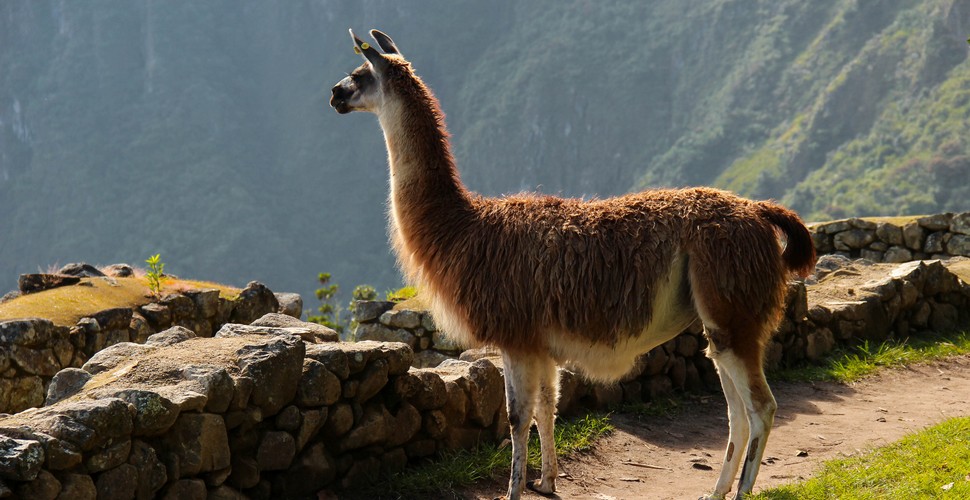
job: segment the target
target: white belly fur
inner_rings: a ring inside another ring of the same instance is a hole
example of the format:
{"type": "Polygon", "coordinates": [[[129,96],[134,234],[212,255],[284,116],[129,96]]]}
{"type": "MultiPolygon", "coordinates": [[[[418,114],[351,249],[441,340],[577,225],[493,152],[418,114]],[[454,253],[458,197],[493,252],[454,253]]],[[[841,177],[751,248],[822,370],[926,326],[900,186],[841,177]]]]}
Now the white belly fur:
{"type": "Polygon", "coordinates": [[[678,254],[672,262],[668,276],[660,282],[653,302],[651,323],[637,335],[627,337],[611,345],[590,342],[577,335],[562,334],[558,332],[547,332],[550,353],[559,365],[577,369],[593,380],[603,382],[611,382],[617,380],[626,374],[633,368],[636,358],[681,333],[696,317],[696,312],[679,297],[685,276],[682,260],[683,256],[678,254]]]}

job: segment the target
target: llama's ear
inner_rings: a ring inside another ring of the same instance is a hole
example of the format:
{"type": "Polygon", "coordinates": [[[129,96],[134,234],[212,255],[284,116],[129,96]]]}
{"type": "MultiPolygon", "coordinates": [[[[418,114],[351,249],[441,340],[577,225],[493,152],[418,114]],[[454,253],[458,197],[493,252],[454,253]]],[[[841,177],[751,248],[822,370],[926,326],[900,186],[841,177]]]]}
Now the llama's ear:
{"type": "Polygon", "coordinates": [[[382,72],[389,66],[383,55],[368,43],[364,42],[354,35],[353,31],[349,30],[355,46],[355,52],[360,54],[371,63],[374,68],[379,72],[382,72]]]}
{"type": "Polygon", "coordinates": [[[374,29],[369,32],[373,38],[379,45],[385,54],[396,54],[400,55],[400,52],[396,45],[391,38],[379,30],[374,29]]]}

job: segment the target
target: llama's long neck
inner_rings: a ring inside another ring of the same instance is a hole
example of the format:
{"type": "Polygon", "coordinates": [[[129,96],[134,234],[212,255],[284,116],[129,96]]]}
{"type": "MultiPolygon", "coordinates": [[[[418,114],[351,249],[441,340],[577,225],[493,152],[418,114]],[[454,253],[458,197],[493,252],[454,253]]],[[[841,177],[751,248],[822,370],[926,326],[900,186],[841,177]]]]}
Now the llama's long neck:
{"type": "Polygon", "coordinates": [[[441,234],[467,213],[470,207],[469,194],[460,181],[451,151],[443,115],[434,96],[418,79],[413,84],[388,100],[377,114],[384,132],[389,157],[391,190],[390,197],[390,215],[395,246],[406,272],[411,275],[426,264],[428,255],[435,252],[435,245],[442,243],[441,234]]]}

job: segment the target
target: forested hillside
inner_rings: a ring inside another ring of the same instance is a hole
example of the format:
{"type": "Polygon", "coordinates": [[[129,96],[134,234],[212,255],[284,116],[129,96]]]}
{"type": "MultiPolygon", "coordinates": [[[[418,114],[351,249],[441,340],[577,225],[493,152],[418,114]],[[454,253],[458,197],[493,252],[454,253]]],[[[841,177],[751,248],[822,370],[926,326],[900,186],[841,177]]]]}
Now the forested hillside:
{"type": "Polygon", "coordinates": [[[330,86],[358,64],[345,30],[379,28],[389,33],[440,97],[448,118],[462,175],[471,189],[491,194],[528,190],[579,196],[605,196],[650,186],[718,185],[752,196],[779,198],[810,218],[970,209],[970,145],[965,138],[970,114],[969,1],[859,0],[450,1],[408,3],[389,0],[264,2],[227,0],[205,2],[14,0],[0,3],[0,280],[11,285],[17,274],[71,261],[138,263],[152,253],[161,253],[170,272],[238,284],[256,278],[276,289],[310,293],[317,271],[328,271],[345,287],[365,281],[386,289],[398,284],[384,229],[387,176],[382,135],[373,116],[338,117],[326,104],[330,86]]]}

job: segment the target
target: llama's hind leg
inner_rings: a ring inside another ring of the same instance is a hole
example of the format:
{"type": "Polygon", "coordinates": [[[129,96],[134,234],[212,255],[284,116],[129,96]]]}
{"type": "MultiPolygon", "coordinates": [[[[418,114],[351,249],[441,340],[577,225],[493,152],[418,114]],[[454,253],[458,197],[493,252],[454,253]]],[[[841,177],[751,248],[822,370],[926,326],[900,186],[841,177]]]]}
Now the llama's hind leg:
{"type": "Polygon", "coordinates": [[[729,493],[740,466],[744,448],[748,440],[749,434],[748,421],[744,403],[730,375],[731,371],[722,367],[716,354],[712,352],[711,357],[714,361],[726,401],[729,420],[729,435],[720,475],[712,494],[702,498],[711,499],[722,499],[729,493]]]}
{"type": "Polygon", "coordinates": [[[540,479],[528,483],[529,488],[541,494],[552,494],[555,490],[555,482],[558,470],[554,436],[555,417],[559,393],[559,377],[555,362],[550,358],[545,358],[536,362],[536,374],[540,377],[539,391],[535,414],[535,419],[540,441],[542,462],[540,479]]]}
{"type": "Polygon", "coordinates": [[[503,358],[507,406],[510,425],[512,446],[512,459],[509,486],[506,498],[510,500],[516,500],[520,498],[524,488],[527,471],[527,461],[528,439],[534,415],[535,406],[541,380],[537,375],[536,357],[503,351],[503,358]]]}
{"type": "Polygon", "coordinates": [[[722,473],[711,498],[723,498],[730,490],[730,483],[736,473],[742,454],[744,455],[743,465],[736,498],[741,498],[750,493],[752,489],[759,470],[777,406],[765,379],[759,354],[752,359],[743,359],[731,350],[712,354],[728,399],[731,430],[722,473]],[[741,425],[746,429],[746,436],[740,435],[741,425]]]}

